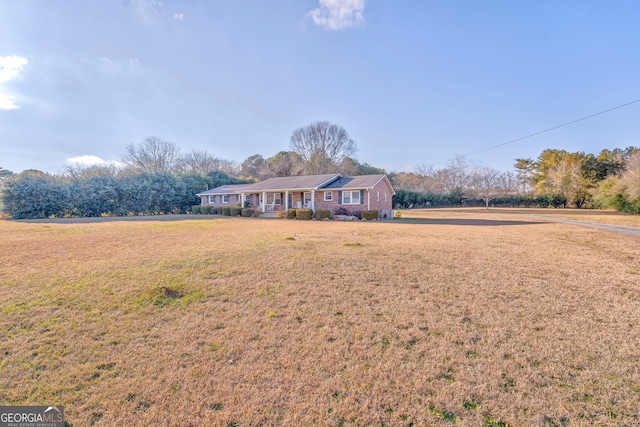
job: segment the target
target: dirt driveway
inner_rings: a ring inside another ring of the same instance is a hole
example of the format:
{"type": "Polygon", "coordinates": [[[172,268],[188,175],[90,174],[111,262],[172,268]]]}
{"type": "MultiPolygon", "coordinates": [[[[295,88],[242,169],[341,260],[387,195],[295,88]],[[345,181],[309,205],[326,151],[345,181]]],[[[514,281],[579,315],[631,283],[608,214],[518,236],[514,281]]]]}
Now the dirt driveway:
{"type": "Polygon", "coordinates": [[[640,228],[636,227],[610,224],[574,220],[549,216],[529,215],[518,215],[519,217],[534,220],[555,222],[564,223],[586,227],[598,229],[617,233],[630,235],[640,237],[640,228]]]}

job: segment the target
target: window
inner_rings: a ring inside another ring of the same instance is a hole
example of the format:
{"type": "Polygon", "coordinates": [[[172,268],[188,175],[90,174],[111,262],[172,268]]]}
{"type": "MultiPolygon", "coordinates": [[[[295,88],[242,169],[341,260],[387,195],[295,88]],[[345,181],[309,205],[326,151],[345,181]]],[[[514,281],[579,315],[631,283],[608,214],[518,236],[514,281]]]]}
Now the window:
{"type": "Polygon", "coordinates": [[[308,207],[307,208],[311,206],[311,194],[310,192],[306,192],[303,194],[304,206],[304,207],[308,207]]]}
{"type": "Polygon", "coordinates": [[[333,199],[333,192],[331,191],[325,191],[324,194],[324,201],[332,201],[333,199]]]}
{"type": "Polygon", "coordinates": [[[344,191],[343,194],[343,204],[360,204],[360,191],[344,191]]]}
{"type": "Polygon", "coordinates": [[[210,204],[214,204],[216,200],[216,196],[214,195],[212,196],[208,196],[208,203],[210,204]]]}
{"type": "Polygon", "coordinates": [[[222,203],[229,203],[229,195],[223,195],[221,196],[222,200],[222,203]]]}
{"type": "Polygon", "coordinates": [[[380,192],[378,191],[376,191],[376,201],[380,201],[380,192]]]}
{"type": "Polygon", "coordinates": [[[387,193],[384,193],[384,202],[387,202],[387,193]]]}
{"type": "Polygon", "coordinates": [[[266,196],[266,204],[271,205],[281,205],[282,203],[282,194],[280,193],[268,193],[266,196]]]}

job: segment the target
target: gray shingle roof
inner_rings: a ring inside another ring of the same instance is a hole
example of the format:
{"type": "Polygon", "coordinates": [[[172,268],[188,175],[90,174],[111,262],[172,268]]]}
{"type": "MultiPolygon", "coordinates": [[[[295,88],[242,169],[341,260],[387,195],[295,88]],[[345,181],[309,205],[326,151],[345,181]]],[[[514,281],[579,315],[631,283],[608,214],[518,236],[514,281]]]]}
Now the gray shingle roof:
{"type": "Polygon", "coordinates": [[[230,185],[225,185],[213,188],[204,192],[198,193],[197,196],[217,195],[226,194],[236,194],[240,192],[245,190],[245,189],[254,184],[228,184],[230,185]]]}
{"type": "Polygon", "coordinates": [[[272,178],[253,184],[245,190],[250,191],[258,191],[256,192],[279,190],[306,190],[313,189],[340,176],[340,174],[334,174],[312,175],[302,176],[280,177],[272,178]]]}
{"type": "Polygon", "coordinates": [[[387,175],[382,174],[372,175],[365,175],[349,177],[344,177],[339,174],[324,174],[322,175],[316,175],[281,177],[271,178],[264,181],[251,184],[226,185],[220,186],[198,194],[196,195],[201,196],[227,194],[254,193],[266,191],[306,191],[312,189],[364,189],[371,188],[387,175]]]}
{"type": "Polygon", "coordinates": [[[362,189],[371,188],[379,181],[385,177],[385,175],[381,174],[375,175],[366,175],[356,176],[342,177],[326,186],[323,187],[323,189],[362,189]]]}

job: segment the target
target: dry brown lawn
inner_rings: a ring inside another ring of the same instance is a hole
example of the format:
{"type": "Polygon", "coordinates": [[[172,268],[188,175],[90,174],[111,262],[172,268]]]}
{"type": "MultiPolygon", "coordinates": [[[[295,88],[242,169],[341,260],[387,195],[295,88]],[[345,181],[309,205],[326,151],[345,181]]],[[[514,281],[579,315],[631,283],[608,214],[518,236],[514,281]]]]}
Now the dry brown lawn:
{"type": "MultiPolygon", "coordinates": [[[[0,222],[0,404],[62,404],[70,426],[294,426],[430,426],[632,426],[640,424],[640,238],[570,225],[504,218],[477,211],[477,225],[462,225],[454,221],[431,224],[408,220],[355,223],[237,218],[78,224],[0,222]]],[[[455,220],[460,213],[441,211],[434,215],[455,220]]],[[[404,210],[404,217],[428,215],[404,210]]]]}

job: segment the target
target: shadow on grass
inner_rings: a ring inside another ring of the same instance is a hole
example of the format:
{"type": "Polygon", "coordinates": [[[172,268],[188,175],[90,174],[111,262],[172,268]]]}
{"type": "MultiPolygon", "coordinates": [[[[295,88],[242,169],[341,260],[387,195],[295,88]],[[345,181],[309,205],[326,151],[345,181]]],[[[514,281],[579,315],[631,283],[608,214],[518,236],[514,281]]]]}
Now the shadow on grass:
{"type": "MultiPolygon", "coordinates": [[[[146,216],[125,216],[103,217],[69,218],[35,219],[13,220],[17,222],[36,223],[57,223],[62,224],[111,222],[124,221],[178,221],[229,218],[216,215],[150,215],[146,216]]],[[[539,224],[542,222],[478,219],[444,218],[397,218],[392,220],[380,221],[382,222],[413,225],[421,224],[428,225],[448,225],[471,226],[495,226],[528,225],[539,224]]]]}
{"type": "Polygon", "coordinates": [[[151,215],[129,216],[88,217],[76,218],[57,218],[35,219],[27,219],[11,220],[16,222],[35,223],[57,223],[61,224],[88,223],[116,222],[121,221],[176,221],[199,220],[229,218],[218,215],[208,215],[170,214],[168,215],[151,215]]]}
{"type": "Polygon", "coordinates": [[[411,224],[440,225],[478,226],[502,226],[525,225],[538,225],[542,222],[528,221],[493,220],[481,219],[471,219],[449,218],[403,218],[399,219],[395,219],[389,222],[401,224],[411,224]]]}

